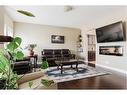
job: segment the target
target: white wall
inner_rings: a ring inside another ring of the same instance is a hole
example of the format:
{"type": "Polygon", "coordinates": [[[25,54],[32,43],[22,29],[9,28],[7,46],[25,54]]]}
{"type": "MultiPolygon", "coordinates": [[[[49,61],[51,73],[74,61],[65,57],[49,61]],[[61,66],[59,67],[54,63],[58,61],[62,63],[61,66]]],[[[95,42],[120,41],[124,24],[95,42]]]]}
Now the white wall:
{"type": "MultiPolygon", "coordinates": [[[[75,51],[78,49],[76,48],[78,37],[80,33],[80,29],[67,28],[63,27],[59,27],[51,26],[43,25],[33,24],[25,23],[15,22],[14,25],[15,36],[18,36],[22,38],[23,39],[22,46],[23,48],[29,44],[37,44],[37,47],[35,49],[35,53],[39,55],[41,55],[41,51],[44,49],[57,49],[55,48],[62,49],[70,49],[72,53],[76,53],[75,51]],[[65,43],[63,44],[55,44],[51,43],[51,35],[60,35],[65,36],[65,43]]],[[[28,54],[28,50],[24,50],[24,52],[27,56],[28,54]]]]}
{"type": "MultiPolygon", "coordinates": [[[[8,28],[10,28],[12,31],[13,32],[14,27],[13,27],[13,21],[11,18],[7,13],[4,14],[4,32],[8,31],[8,28]],[[7,28],[5,29],[5,28],[7,28]],[[6,27],[5,27],[6,26],[6,27]]],[[[13,35],[12,36],[13,36],[13,35]]]]}
{"type": "MultiPolygon", "coordinates": [[[[0,6],[0,35],[3,35],[4,33],[4,16],[3,7],[0,6]]],[[[3,44],[0,44],[0,48],[3,48],[3,44]]]]}
{"type": "Polygon", "coordinates": [[[0,35],[4,34],[4,11],[2,6],[0,6],[0,35]]]}
{"type": "MultiPolygon", "coordinates": [[[[125,72],[127,69],[127,41],[125,42],[118,42],[104,43],[100,43],[98,44],[97,42],[96,49],[96,63],[97,65],[113,69],[118,71],[125,72]],[[109,46],[112,45],[118,45],[123,46],[123,51],[124,55],[122,56],[113,56],[103,55],[99,55],[99,46],[109,46]]],[[[82,28],[82,34],[85,41],[84,42],[84,50],[86,50],[84,53],[85,56],[87,56],[87,51],[88,49],[86,48],[88,48],[86,35],[89,34],[91,34],[92,31],[92,34],[95,34],[95,29],[109,24],[119,21],[122,21],[120,20],[127,22],[126,17],[127,19],[126,10],[121,10],[123,11],[120,11],[116,13],[109,14],[106,16],[102,18],[99,18],[94,21],[92,21],[94,22],[87,25],[84,25],[82,28]]]]}
{"type": "MultiPolygon", "coordinates": [[[[0,35],[4,35],[5,29],[5,24],[6,26],[7,27],[11,27],[13,31],[13,21],[10,17],[6,12],[3,6],[0,6],[0,35]]],[[[0,48],[3,48],[5,46],[2,44],[0,44],[0,48]]]]}

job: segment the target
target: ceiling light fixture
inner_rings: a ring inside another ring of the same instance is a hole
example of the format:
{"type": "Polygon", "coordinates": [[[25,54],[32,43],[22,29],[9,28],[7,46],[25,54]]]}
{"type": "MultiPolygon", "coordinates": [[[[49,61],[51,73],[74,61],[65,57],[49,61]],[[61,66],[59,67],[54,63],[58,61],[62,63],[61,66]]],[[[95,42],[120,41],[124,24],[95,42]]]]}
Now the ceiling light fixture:
{"type": "Polygon", "coordinates": [[[64,11],[67,12],[74,10],[73,9],[73,7],[71,6],[64,6],[64,11]]]}
{"type": "Polygon", "coordinates": [[[32,13],[27,11],[22,10],[18,10],[16,11],[24,15],[31,17],[35,17],[32,13]]]}

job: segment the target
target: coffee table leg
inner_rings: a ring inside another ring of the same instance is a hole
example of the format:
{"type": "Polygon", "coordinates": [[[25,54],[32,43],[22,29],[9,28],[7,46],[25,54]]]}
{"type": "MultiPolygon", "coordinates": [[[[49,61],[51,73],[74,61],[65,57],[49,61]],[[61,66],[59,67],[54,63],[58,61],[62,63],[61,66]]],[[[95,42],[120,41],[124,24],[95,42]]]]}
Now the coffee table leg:
{"type": "Polygon", "coordinates": [[[76,65],[76,70],[78,73],[78,62],[76,65]]]}
{"type": "Polygon", "coordinates": [[[63,74],[63,65],[61,65],[61,74],[63,74]]]}
{"type": "Polygon", "coordinates": [[[71,67],[72,68],[73,68],[72,64],[71,67]]]}
{"type": "Polygon", "coordinates": [[[57,67],[58,71],[59,69],[59,64],[57,67]]]}

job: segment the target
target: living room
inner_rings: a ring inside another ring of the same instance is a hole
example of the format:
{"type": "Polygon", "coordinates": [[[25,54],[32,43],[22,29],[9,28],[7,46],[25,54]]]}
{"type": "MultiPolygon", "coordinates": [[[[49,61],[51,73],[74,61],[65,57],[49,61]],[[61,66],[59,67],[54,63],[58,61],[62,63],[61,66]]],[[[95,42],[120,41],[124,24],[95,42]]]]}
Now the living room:
{"type": "MultiPolygon", "coordinates": [[[[24,57],[29,57],[32,65],[31,67],[36,70],[25,74],[26,78],[24,77],[21,82],[22,84],[20,87],[24,90],[27,85],[26,89],[33,89],[37,88],[33,85],[31,86],[27,84],[39,84],[37,81],[43,76],[40,70],[40,66],[43,60],[46,56],[49,64],[49,69],[53,62],[56,66],[51,67],[51,69],[59,71],[59,76],[56,77],[52,76],[49,78],[56,82],[50,87],[43,87],[40,89],[126,89],[126,77],[127,71],[126,73],[127,63],[127,42],[125,39],[127,39],[126,25],[126,21],[127,15],[126,6],[0,6],[0,35],[16,37],[20,37],[22,40],[21,46],[24,57]],[[97,36],[97,29],[103,29],[100,27],[114,27],[112,26],[118,23],[118,29],[120,29],[124,39],[117,41],[113,41],[107,40],[103,42],[99,42],[97,36]],[[92,71],[91,66],[95,67],[95,71],[98,69],[103,72],[99,73],[91,71],[89,75],[85,76],[84,74],[87,70],[87,65],[92,71]],[[117,55],[117,51],[110,56],[109,50],[107,54],[106,49],[118,48],[118,53],[117,55]],[[30,51],[28,47],[31,45],[33,45],[36,47],[33,50],[34,54],[30,56],[30,51]],[[63,55],[66,59],[70,58],[70,54],[73,60],[66,62],[62,59],[63,55]],[[82,76],[79,75],[83,72],[80,72],[80,68],[83,66],[85,68],[82,76]],[[51,64],[48,59],[49,55],[53,57],[50,58],[51,64]],[[64,77],[65,72],[70,76],[64,77]],[[64,67],[69,67],[68,72],[64,67]],[[29,81],[24,85],[24,80],[29,81]],[[74,66],[76,66],[76,70],[72,70],[74,66]],[[34,62],[37,56],[37,62],[34,62]],[[73,78],[70,73],[67,72],[73,73],[73,78]],[[49,53],[47,57],[45,53],[49,53]],[[72,67],[70,72],[70,65],[72,67]],[[62,75],[61,80],[59,77],[62,75]],[[121,24],[123,28],[121,30],[121,24]],[[90,53],[87,51],[93,51],[90,53]],[[77,71],[74,74],[73,71],[77,71]],[[118,73],[121,76],[117,76],[118,73]],[[35,82],[31,82],[32,79],[35,82]],[[34,17],[29,17],[32,15],[34,17]],[[56,57],[54,61],[54,56],[56,57]],[[69,64],[66,66],[64,64],[69,64]],[[79,65],[79,70],[77,69],[79,65]],[[121,54],[120,57],[118,54],[121,54]],[[60,38],[60,42],[58,41],[60,38]],[[60,61],[58,60],[60,57],[60,61]],[[56,51],[56,56],[55,54],[56,51]],[[85,67],[84,65],[85,62],[85,67]]],[[[2,49],[7,46],[7,42],[1,41],[0,48],[2,49]]],[[[52,72],[48,69],[48,73],[49,77],[52,74],[57,75],[52,72]]]]}

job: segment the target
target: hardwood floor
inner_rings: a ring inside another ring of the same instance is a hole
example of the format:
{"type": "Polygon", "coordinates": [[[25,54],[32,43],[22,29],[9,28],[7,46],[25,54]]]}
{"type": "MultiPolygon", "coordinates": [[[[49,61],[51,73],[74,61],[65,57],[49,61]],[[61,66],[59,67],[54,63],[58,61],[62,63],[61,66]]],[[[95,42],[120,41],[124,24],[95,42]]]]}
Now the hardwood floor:
{"type": "Polygon", "coordinates": [[[122,75],[115,73],[111,71],[109,71],[113,74],[107,75],[94,77],[83,79],[75,80],[66,82],[58,83],[58,89],[127,89],[127,77],[126,75],[122,75]]]}

